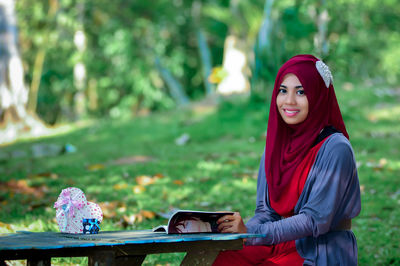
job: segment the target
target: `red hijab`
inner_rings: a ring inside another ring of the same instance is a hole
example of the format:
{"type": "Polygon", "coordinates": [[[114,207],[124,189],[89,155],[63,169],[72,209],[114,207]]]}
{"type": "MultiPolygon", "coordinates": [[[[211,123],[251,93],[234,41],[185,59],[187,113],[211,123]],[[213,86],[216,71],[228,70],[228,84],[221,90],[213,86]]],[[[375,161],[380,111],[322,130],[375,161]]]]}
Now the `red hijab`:
{"type": "MultiPolygon", "coordinates": [[[[279,70],[276,79],[272,96],[267,131],[265,157],[265,167],[270,199],[277,203],[283,195],[282,191],[287,191],[286,187],[291,185],[292,178],[296,169],[309,152],[321,130],[327,126],[332,126],[349,138],[347,133],[337,101],[331,81],[328,88],[316,67],[316,63],[319,59],[311,55],[297,55],[288,60],[279,70]],[[307,118],[299,124],[293,125],[289,125],[284,122],[277,109],[276,100],[280,86],[285,76],[290,73],[295,74],[303,86],[309,105],[309,110],[307,118]]],[[[298,199],[291,203],[294,207],[298,199]]]]}

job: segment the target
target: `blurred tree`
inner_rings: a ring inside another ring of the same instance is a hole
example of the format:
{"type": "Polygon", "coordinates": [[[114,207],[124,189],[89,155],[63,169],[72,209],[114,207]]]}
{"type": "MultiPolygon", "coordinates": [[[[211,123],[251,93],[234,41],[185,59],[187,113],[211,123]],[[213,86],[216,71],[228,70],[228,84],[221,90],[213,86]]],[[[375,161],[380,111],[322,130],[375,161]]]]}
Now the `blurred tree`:
{"type": "MultiPolygon", "coordinates": [[[[38,96],[39,87],[40,85],[43,68],[44,63],[47,50],[47,43],[49,42],[49,38],[50,34],[47,33],[43,35],[43,43],[39,48],[35,57],[32,74],[32,79],[29,93],[28,104],[28,111],[37,113],[36,112],[38,96]]],[[[59,5],[58,0],[49,0],[49,6],[47,16],[49,20],[53,21],[56,14],[58,10],[59,5]]]]}
{"type": "Polygon", "coordinates": [[[327,39],[328,27],[329,16],[327,8],[327,1],[325,0],[319,0],[317,1],[315,9],[312,10],[315,11],[311,13],[314,20],[317,28],[317,32],[315,33],[314,40],[314,45],[316,52],[317,56],[324,58],[328,55],[329,51],[329,43],[327,39]]]}
{"type": "Polygon", "coordinates": [[[250,87],[249,78],[251,75],[250,66],[253,65],[254,56],[252,47],[254,46],[257,34],[262,21],[263,12],[263,1],[248,1],[230,0],[226,5],[212,1],[205,6],[204,10],[204,14],[210,18],[217,20],[223,23],[228,27],[228,31],[224,41],[223,61],[222,63],[225,76],[218,85],[217,90],[220,94],[225,94],[249,92],[250,87]]]}
{"type": "MultiPolygon", "coordinates": [[[[253,70],[251,82],[253,89],[258,87],[256,86],[261,83],[258,78],[263,74],[261,73],[268,68],[268,65],[273,68],[274,63],[274,54],[277,55],[277,49],[273,49],[273,37],[272,31],[274,27],[274,22],[272,18],[272,9],[274,0],[265,0],[264,6],[263,13],[262,23],[258,32],[256,41],[254,47],[254,59],[252,68],[253,70]]],[[[260,90],[264,90],[264,84],[262,84],[260,90]]]]}
{"type": "Polygon", "coordinates": [[[74,84],[76,91],[74,97],[74,109],[77,119],[82,118],[82,116],[86,115],[87,104],[86,99],[86,93],[85,95],[86,87],[87,75],[86,66],[83,60],[86,48],[86,35],[84,31],[84,16],[85,2],[81,1],[76,3],[77,17],[77,29],[74,34],[74,43],[77,50],[76,54],[78,59],[75,63],[73,68],[74,78],[74,84]]]}
{"type": "Polygon", "coordinates": [[[201,17],[202,3],[198,0],[194,0],[192,6],[192,17],[194,25],[196,29],[197,44],[199,51],[201,61],[203,80],[204,85],[207,97],[215,97],[214,88],[213,84],[207,79],[211,75],[212,67],[212,61],[210,49],[207,42],[206,36],[201,24],[201,17]]]}
{"type": "Polygon", "coordinates": [[[400,11],[400,6],[399,1],[387,0],[341,0],[334,2],[327,1],[327,7],[331,16],[328,34],[328,38],[330,43],[330,53],[329,58],[336,69],[340,69],[343,76],[352,78],[358,80],[374,80],[377,82],[389,82],[393,85],[400,83],[400,69],[397,62],[400,51],[400,40],[399,35],[400,21],[399,17],[400,11]]]}
{"type": "Polygon", "coordinates": [[[74,2],[67,0],[39,0],[35,1],[19,0],[16,4],[20,34],[20,43],[22,56],[26,73],[25,78],[31,85],[29,105],[30,110],[36,109],[37,114],[48,123],[53,124],[61,118],[67,118],[69,120],[74,118],[73,103],[73,98],[75,91],[73,80],[73,66],[76,60],[76,48],[73,41],[73,35],[77,28],[75,6],[74,2]],[[29,5],[29,9],[24,8],[29,5]]]}
{"type": "Polygon", "coordinates": [[[28,89],[25,85],[24,80],[24,71],[18,47],[18,35],[15,12],[15,2],[8,0],[0,0],[0,125],[2,134],[0,138],[2,142],[13,140],[16,136],[22,132],[31,131],[35,133],[42,133],[45,129],[42,123],[38,120],[34,114],[27,111],[28,89]]]}
{"type": "Polygon", "coordinates": [[[155,63],[158,70],[162,78],[169,88],[170,90],[171,96],[176,100],[177,104],[181,106],[189,103],[189,100],[181,85],[173,76],[168,70],[161,65],[159,58],[156,58],[155,63]]]}
{"type": "Polygon", "coordinates": [[[16,4],[19,20],[21,52],[24,62],[25,78],[31,88],[28,105],[30,110],[35,110],[48,124],[75,118],[77,111],[76,99],[82,99],[85,112],[92,116],[130,117],[139,113],[174,107],[185,100],[202,98],[214,90],[208,80],[221,83],[227,81],[228,67],[239,72],[246,87],[250,78],[252,91],[264,91],[274,79],[277,69],[281,63],[293,55],[301,53],[314,53],[328,62],[337,75],[354,78],[387,80],[395,85],[400,79],[400,71],[395,62],[400,52],[398,28],[400,23],[398,19],[399,7],[398,1],[388,0],[339,0],[335,2],[323,0],[290,1],[256,0],[195,0],[115,1],[97,0],[17,0],[16,4]],[[76,66],[84,66],[83,88],[77,89],[76,66]],[[85,38],[85,49],[80,51],[74,42],[79,31],[85,38]],[[228,48],[240,55],[242,65],[226,56],[228,48]],[[216,65],[210,77],[211,65],[216,65]]]}

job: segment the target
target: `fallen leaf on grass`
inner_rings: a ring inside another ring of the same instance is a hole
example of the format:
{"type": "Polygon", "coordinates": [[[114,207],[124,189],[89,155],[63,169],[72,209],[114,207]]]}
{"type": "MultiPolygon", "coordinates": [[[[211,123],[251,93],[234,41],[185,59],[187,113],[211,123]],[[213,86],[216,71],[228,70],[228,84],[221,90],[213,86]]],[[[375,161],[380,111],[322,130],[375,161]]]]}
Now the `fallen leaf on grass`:
{"type": "Polygon", "coordinates": [[[154,175],[153,178],[157,178],[157,179],[165,177],[164,176],[164,175],[160,173],[158,173],[154,175]]]}
{"type": "Polygon", "coordinates": [[[155,180],[153,177],[142,175],[144,176],[139,176],[135,178],[135,180],[138,185],[145,186],[152,184],[156,181],[155,180]]]}
{"type": "Polygon", "coordinates": [[[156,214],[154,212],[145,210],[141,210],[138,214],[135,214],[135,220],[140,223],[141,222],[146,219],[151,219],[155,218],[156,214]]]}
{"type": "Polygon", "coordinates": [[[153,161],[153,158],[148,156],[139,155],[135,155],[133,156],[123,157],[110,162],[109,164],[114,165],[121,165],[130,164],[141,163],[145,163],[151,161],[153,161]]]}
{"type": "Polygon", "coordinates": [[[26,180],[15,180],[13,179],[7,182],[0,182],[0,191],[9,192],[11,192],[12,197],[14,193],[20,194],[31,195],[32,195],[37,198],[42,198],[47,191],[48,193],[48,187],[44,185],[43,185],[39,187],[33,187],[29,186],[26,180]]]}
{"type": "Polygon", "coordinates": [[[136,216],[137,215],[133,214],[128,216],[127,215],[123,215],[121,223],[121,225],[125,228],[129,225],[133,225],[136,220],[136,216]]]}
{"type": "Polygon", "coordinates": [[[88,165],[87,168],[87,170],[91,171],[95,171],[100,170],[105,168],[105,165],[103,164],[91,164],[93,165],[88,165]]]}
{"type": "Polygon", "coordinates": [[[135,179],[136,183],[141,186],[146,186],[154,183],[156,180],[165,177],[161,174],[157,174],[152,177],[144,175],[140,176],[137,176],[135,179]]]}
{"type": "Polygon", "coordinates": [[[120,190],[125,189],[128,187],[128,184],[124,183],[120,184],[116,184],[112,187],[116,190],[120,190]]]}
{"type": "Polygon", "coordinates": [[[127,215],[123,215],[123,216],[120,222],[123,227],[125,228],[129,225],[133,225],[136,222],[141,223],[143,220],[148,219],[152,219],[156,217],[156,213],[152,211],[145,210],[141,210],[139,213],[135,214],[127,215]]]}
{"type": "Polygon", "coordinates": [[[126,212],[127,209],[125,205],[123,206],[122,206],[117,209],[119,213],[122,213],[126,212]]]}
{"type": "Polygon", "coordinates": [[[111,202],[103,202],[98,204],[100,207],[103,213],[103,216],[106,218],[112,218],[116,216],[117,214],[116,210],[119,208],[125,207],[126,209],[126,205],[122,202],[118,201],[113,201],[111,202]]]}
{"type": "Polygon", "coordinates": [[[58,177],[59,176],[55,173],[49,172],[42,172],[44,173],[32,174],[27,177],[34,179],[33,178],[47,177],[53,179],[57,179],[58,177]]]}
{"type": "Polygon", "coordinates": [[[235,165],[239,165],[239,161],[234,159],[229,159],[231,160],[228,160],[224,163],[226,164],[235,165]]]}
{"type": "Polygon", "coordinates": [[[174,180],[173,183],[177,185],[182,185],[185,183],[181,180],[174,180]]]}
{"type": "Polygon", "coordinates": [[[147,189],[143,186],[139,185],[135,186],[132,188],[132,190],[134,194],[138,194],[145,191],[147,189]]]}
{"type": "Polygon", "coordinates": [[[151,219],[155,218],[156,214],[155,212],[146,210],[141,210],[139,214],[143,216],[143,217],[147,219],[151,219]]]}

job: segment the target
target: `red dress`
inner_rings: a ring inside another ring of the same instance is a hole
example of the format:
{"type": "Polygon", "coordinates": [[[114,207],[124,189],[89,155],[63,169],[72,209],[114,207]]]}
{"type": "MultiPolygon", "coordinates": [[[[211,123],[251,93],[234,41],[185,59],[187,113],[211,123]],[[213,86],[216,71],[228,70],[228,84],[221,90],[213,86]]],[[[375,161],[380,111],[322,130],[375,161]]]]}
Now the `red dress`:
{"type": "MultiPolygon", "coordinates": [[[[215,266],[242,265],[240,266],[253,265],[273,265],[292,266],[303,265],[304,260],[298,253],[296,249],[295,240],[290,241],[274,245],[266,246],[244,246],[242,250],[232,251],[224,251],[220,253],[213,264],[215,266]]],[[[277,201],[270,200],[271,207],[281,216],[286,217],[293,215],[294,206],[286,204],[289,202],[297,202],[298,199],[302,191],[309,172],[315,160],[317,154],[320,148],[327,138],[326,138],[310,149],[309,152],[296,169],[290,184],[283,192],[283,196],[277,201]]]]}

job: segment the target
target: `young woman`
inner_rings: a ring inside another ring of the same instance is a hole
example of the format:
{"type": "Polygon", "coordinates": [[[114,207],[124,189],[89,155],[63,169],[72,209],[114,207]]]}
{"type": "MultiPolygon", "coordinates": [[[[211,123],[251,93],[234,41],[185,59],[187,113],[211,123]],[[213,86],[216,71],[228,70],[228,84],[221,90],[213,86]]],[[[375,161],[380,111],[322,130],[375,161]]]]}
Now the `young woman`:
{"type": "Polygon", "coordinates": [[[359,183],[354,155],[337,101],[332,83],[332,76],[328,68],[322,61],[311,55],[298,55],[287,61],[280,69],[277,75],[272,96],[268,124],[265,150],[260,163],[257,190],[257,201],[255,214],[245,226],[239,213],[221,218],[218,222],[220,231],[224,233],[251,233],[264,234],[263,238],[247,239],[243,250],[221,252],[213,265],[357,265],[357,243],[351,228],[351,219],[359,214],[361,207],[359,183]]]}

